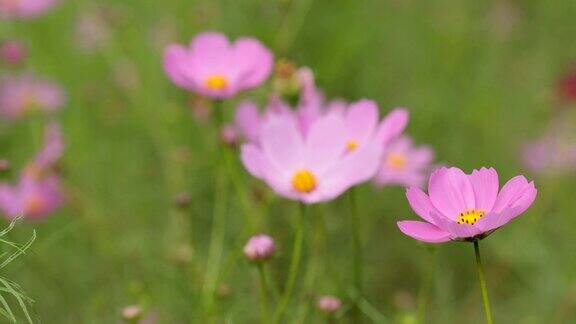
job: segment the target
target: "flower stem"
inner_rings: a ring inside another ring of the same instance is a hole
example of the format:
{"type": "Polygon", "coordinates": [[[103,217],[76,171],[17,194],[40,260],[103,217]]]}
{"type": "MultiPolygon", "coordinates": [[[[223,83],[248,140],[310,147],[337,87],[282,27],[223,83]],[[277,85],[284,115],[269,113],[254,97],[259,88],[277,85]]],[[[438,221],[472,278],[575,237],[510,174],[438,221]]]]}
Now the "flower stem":
{"type": "Polygon", "coordinates": [[[418,305],[417,309],[418,313],[418,323],[426,323],[426,309],[429,301],[436,264],[436,246],[432,245],[427,245],[428,257],[428,265],[426,269],[425,276],[422,283],[421,289],[418,295],[418,305]]]}
{"type": "Polygon", "coordinates": [[[266,274],[265,269],[265,264],[261,262],[257,265],[259,274],[260,282],[260,293],[261,315],[261,319],[263,324],[269,323],[268,303],[268,299],[267,292],[268,291],[266,274]]]}
{"type": "MultiPolygon", "coordinates": [[[[361,227],[357,206],[355,188],[351,188],[349,193],[350,215],[353,245],[353,266],[354,288],[357,299],[362,296],[362,262],[363,258],[362,254],[361,227]]],[[[360,311],[357,305],[352,310],[353,323],[361,323],[360,311]]]]}
{"type": "Polygon", "coordinates": [[[285,288],[275,312],[272,323],[278,323],[281,319],[290,300],[300,265],[304,235],[304,229],[306,213],[306,205],[300,202],[300,214],[295,234],[292,257],[287,280],[285,288]]]}
{"type": "Polygon", "coordinates": [[[474,243],[475,253],[477,268],[479,276],[479,281],[482,294],[483,301],[486,318],[486,322],[489,324],[493,324],[493,320],[490,306],[490,302],[486,285],[485,276],[481,260],[479,245],[478,240],[475,240],[474,243]]]}
{"type": "MultiPolygon", "coordinates": [[[[205,309],[207,313],[212,313],[214,305],[214,295],[218,282],[218,278],[220,274],[220,266],[225,238],[227,197],[227,192],[228,188],[227,183],[225,158],[224,157],[225,152],[223,147],[220,146],[215,181],[215,193],[212,224],[206,271],[206,282],[203,288],[203,296],[205,304],[205,309]]],[[[216,101],[214,105],[216,116],[215,120],[216,136],[218,136],[223,122],[222,102],[216,101]]]]}

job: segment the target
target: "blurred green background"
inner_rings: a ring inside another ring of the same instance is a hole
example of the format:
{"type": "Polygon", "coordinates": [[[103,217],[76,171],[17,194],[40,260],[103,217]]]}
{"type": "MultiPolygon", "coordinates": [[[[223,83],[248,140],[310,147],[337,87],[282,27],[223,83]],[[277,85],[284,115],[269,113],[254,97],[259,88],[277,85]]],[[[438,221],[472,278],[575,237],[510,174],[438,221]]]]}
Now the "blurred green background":
{"type": "MultiPolygon", "coordinates": [[[[0,38],[18,38],[30,46],[29,66],[35,71],[60,81],[70,96],[68,106],[59,114],[67,147],[61,168],[70,196],[67,206],[42,222],[20,225],[13,237],[23,240],[34,227],[39,235],[31,251],[6,269],[5,276],[17,281],[36,300],[34,311],[43,323],[117,323],[123,306],[140,304],[161,323],[202,322],[202,296],[198,291],[206,261],[213,205],[213,171],[218,145],[214,128],[195,119],[191,106],[203,104],[169,83],[161,68],[162,47],[171,42],[187,43],[194,34],[211,28],[233,36],[254,35],[273,49],[276,55],[313,68],[319,86],[328,96],[355,100],[365,97],[377,100],[384,112],[399,105],[410,108],[411,118],[407,133],[436,149],[438,161],[469,170],[483,166],[495,166],[502,182],[524,171],[519,162],[519,144],[540,134],[558,109],[555,105],[555,82],[576,57],[576,2],[571,0],[545,1],[374,0],[360,1],[331,0],[109,1],[68,0],[44,16],[32,21],[0,22],[0,38]],[[85,17],[96,17],[100,37],[95,48],[84,48],[78,25],[85,17]],[[188,209],[175,208],[174,199],[183,191],[192,197],[188,209]]],[[[522,217],[483,242],[484,257],[496,323],[570,323],[576,321],[576,279],[574,174],[553,178],[527,176],[535,179],[539,194],[533,207],[522,217]]],[[[396,220],[416,217],[409,208],[402,188],[375,189],[368,183],[359,190],[365,242],[365,298],[392,322],[412,323],[427,275],[433,278],[426,323],[483,323],[484,319],[471,244],[447,243],[436,248],[436,267],[432,266],[429,249],[397,231],[396,220]]],[[[330,292],[349,302],[351,240],[344,200],[314,207],[308,220],[303,271],[297,286],[297,301],[290,309],[291,322],[316,323],[322,319],[313,306],[318,295],[330,292]]],[[[238,253],[249,234],[238,200],[231,189],[216,313],[211,319],[219,323],[252,323],[258,320],[256,272],[238,253]]],[[[255,230],[267,232],[278,240],[279,252],[271,267],[275,279],[283,280],[287,266],[297,205],[262,193],[270,202],[255,230]]],[[[33,128],[36,119],[1,125],[0,154],[13,162],[16,171],[38,148],[41,134],[33,128]]],[[[247,94],[263,103],[267,92],[263,89],[247,94]]],[[[266,188],[243,173],[243,181],[260,190],[266,188]]],[[[226,104],[226,114],[231,117],[235,100],[226,104]]]]}

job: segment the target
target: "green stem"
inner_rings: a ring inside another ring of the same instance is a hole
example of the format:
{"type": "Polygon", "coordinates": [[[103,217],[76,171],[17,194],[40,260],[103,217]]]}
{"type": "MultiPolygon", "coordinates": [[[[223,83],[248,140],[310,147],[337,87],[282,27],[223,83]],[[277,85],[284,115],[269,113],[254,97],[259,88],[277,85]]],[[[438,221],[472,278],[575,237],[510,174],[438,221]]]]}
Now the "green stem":
{"type": "Polygon", "coordinates": [[[479,281],[482,294],[483,301],[486,318],[486,322],[489,324],[493,324],[493,320],[490,306],[490,302],[487,289],[484,272],[481,260],[479,245],[478,240],[475,240],[474,243],[475,253],[477,268],[479,276],[479,281]]]}
{"type": "MultiPolygon", "coordinates": [[[[356,297],[362,297],[362,262],[363,258],[362,255],[361,226],[357,206],[355,189],[351,188],[349,193],[350,205],[350,210],[353,251],[353,264],[354,286],[356,297]]],[[[361,323],[360,312],[358,306],[354,306],[352,310],[353,323],[361,323]]]]}
{"type": "Polygon", "coordinates": [[[283,294],[275,311],[272,323],[278,323],[281,319],[291,298],[300,265],[304,233],[304,228],[306,213],[306,205],[300,202],[300,214],[295,234],[293,252],[286,285],[283,294]]]}
{"type": "MultiPolygon", "coordinates": [[[[224,157],[224,149],[220,145],[217,172],[216,174],[215,195],[213,211],[213,220],[210,238],[210,243],[209,247],[205,283],[203,291],[205,306],[207,313],[211,313],[214,303],[215,292],[220,272],[220,266],[225,238],[227,197],[227,188],[226,165],[224,157]]],[[[220,101],[216,101],[214,107],[216,114],[215,123],[216,133],[218,137],[223,121],[223,116],[222,105],[220,101]]]]}
{"type": "Polygon", "coordinates": [[[436,266],[436,246],[427,246],[428,255],[429,259],[422,285],[418,297],[418,323],[425,323],[426,317],[426,310],[428,303],[432,286],[433,279],[436,266]]]}
{"type": "Polygon", "coordinates": [[[264,263],[261,262],[257,265],[259,274],[260,282],[260,292],[261,314],[261,319],[263,324],[269,323],[268,302],[268,298],[267,293],[268,289],[267,284],[267,280],[264,263]]]}

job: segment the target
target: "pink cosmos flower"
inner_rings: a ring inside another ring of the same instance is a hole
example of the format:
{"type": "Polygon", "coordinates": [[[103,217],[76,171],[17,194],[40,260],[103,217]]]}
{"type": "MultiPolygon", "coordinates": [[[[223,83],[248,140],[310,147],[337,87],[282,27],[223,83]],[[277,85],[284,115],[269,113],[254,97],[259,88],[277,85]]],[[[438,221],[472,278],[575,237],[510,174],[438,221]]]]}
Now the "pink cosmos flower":
{"type": "Polygon", "coordinates": [[[8,40],[0,43],[0,59],[9,64],[18,64],[25,60],[27,55],[27,49],[24,44],[17,40],[8,40]]]}
{"type": "Polygon", "coordinates": [[[16,76],[6,76],[0,80],[0,118],[9,119],[18,119],[37,109],[48,112],[58,111],[66,102],[64,91],[60,86],[53,82],[38,78],[28,73],[16,76]]]}
{"type": "Polygon", "coordinates": [[[53,166],[60,157],[63,151],[63,146],[59,128],[57,124],[51,124],[47,127],[44,146],[41,150],[24,169],[20,176],[18,183],[14,186],[3,183],[0,184],[0,208],[7,218],[12,218],[22,215],[29,219],[39,219],[49,214],[62,205],[64,201],[64,195],[58,175],[52,171],[53,166]]]}
{"type": "Polygon", "coordinates": [[[332,199],[343,193],[350,187],[370,179],[376,173],[382,152],[381,147],[375,143],[368,143],[354,152],[349,152],[347,148],[347,138],[346,133],[342,131],[346,125],[342,116],[333,113],[322,117],[312,125],[307,136],[302,134],[294,118],[286,115],[276,115],[268,119],[262,126],[259,145],[253,144],[244,144],[241,148],[241,159],[248,172],[267,183],[277,194],[290,199],[297,200],[310,204],[332,199]]]}
{"type": "Polygon", "coordinates": [[[432,168],[431,164],[434,158],[434,151],[428,146],[415,147],[410,137],[403,136],[391,141],[385,148],[382,162],[379,170],[374,179],[375,184],[379,186],[390,185],[400,185],[408,187],[422,187],[432,168]]]}
{"type": "Polygon", "coordinates": [[[528,182],[524,176],[517,176],[511,179],[499,190],[498,174],[494,168],[475,170],[468,175],[456,167],[447,168],[443,167],[433,172],[429,180],[427,196],[421,189],[414,187],[409,188],[406,193],[410,207],[425,221],[398,221],[398,227],[404,234],[421,241],[431,243],[440,243],[452,240],[463,241],[471,241],[484,238],[500,227],[506,224],[521,214],[529,208],[535,199],[537,192],[533,182],[528,182]]]}
{"type": "Polygon", "coordinates": [[[263,234],[250,237],[243,250],[246,257],[251,261],[262,261],[270,258],[276,249],[274,240],[270,236],[263,234]]]}
{"type": "Polygon", "coordinates": [[[182,88],[216,99],[222,99],[234,96],[239,92],[260,86],[270,75],[273,65],[273,55],[264,45],[254,38],[240,38],[231,44],[225,35],[215,32],[204,32],[194,37],[189,47],[174,44],[167,47],[164,54],[164,69],[173,83],[182,88]]]}
{"type": "Polygon", "coordinates": [[[58,0],[0,0],[0,19],[10,19],[19,18],[24,19],[31,18],[35,18],[43,14],[57,4],[58,0]]]}

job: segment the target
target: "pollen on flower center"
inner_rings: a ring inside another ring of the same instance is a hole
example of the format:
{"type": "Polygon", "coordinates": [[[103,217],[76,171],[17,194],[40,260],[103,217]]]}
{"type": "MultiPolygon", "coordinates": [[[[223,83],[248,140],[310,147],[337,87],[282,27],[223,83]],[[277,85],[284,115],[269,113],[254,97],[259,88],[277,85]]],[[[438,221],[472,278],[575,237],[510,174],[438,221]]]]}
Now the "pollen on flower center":
{"type": "Polygon", "coordinates": [[[357,149],[359,145],[357,141],[355,140],[349,140],[347,143],[347,151],[351,152],[357,149]]]}
{"type": "Polygon", "coordinates": [[[312,191],[316,188],[317,184],[315,176],[307,169],[298,170],[294,175],[292,179],[292,185],[295,190],[302,193],[308,193],[312,191]]]}
{"type": "Polygon", "coordinates": [[[212,90],[222,90],[228,87],[228,82],[224,76],[220,75],[213,75],[206,79],[205,83],[206,87],[212,90]]]}
{"type": "Polygon", "coordinates": [[[459,214],[459,216],[456,221],[459,224],[467,224],[471,225],[475,224],[478,220],[484,216],[485,212],[482,210],[471,209],[471,210],[466,211],[459,214]]]}
{"type": "Polygon", "coordinates": [[[397,170],[402,169],[406,166],[407,160],[406,162],[406,158],[403,154],[397,153],[392,153],[390,154],[389,154],[386,160],[387,165],[392,168],[397,170]]]}

